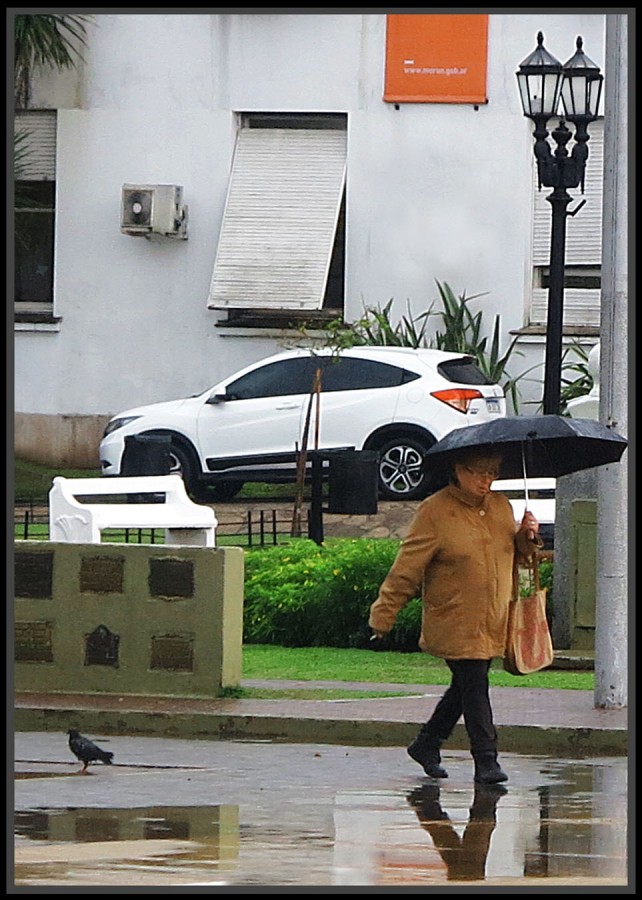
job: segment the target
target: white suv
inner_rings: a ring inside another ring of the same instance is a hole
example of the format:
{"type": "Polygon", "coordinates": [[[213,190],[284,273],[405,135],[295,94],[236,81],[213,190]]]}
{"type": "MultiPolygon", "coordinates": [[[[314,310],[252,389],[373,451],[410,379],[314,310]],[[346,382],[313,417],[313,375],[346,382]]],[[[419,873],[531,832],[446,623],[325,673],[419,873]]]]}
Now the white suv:
{"type": "Polygon", "coordinates": [[[307,419],[309,423],[307,449],[329,450],[339,448],[378,452],[379,496],[383,499],[416,500],[427,496],[429,475],[422,461],[427,449],[451,430],[506,415],[505,397],[499,384],[490,383],[471,356],[436,350],[398,347],[360,346],[340,351],[300,349],[285,351],[248,366],[197,396],[132,408],[110,419],[100,445],[101,473],[106,476],[120,475],[126,438],[132,435],[160,435],[169,448],[170,469],[181,473],[192,496],[222,501],[232,498],[245,482],[295,482],[296,464],[307,419]],[[316,372],[321,371],[319,401],[313,400],[313,386],[316,372]]]}

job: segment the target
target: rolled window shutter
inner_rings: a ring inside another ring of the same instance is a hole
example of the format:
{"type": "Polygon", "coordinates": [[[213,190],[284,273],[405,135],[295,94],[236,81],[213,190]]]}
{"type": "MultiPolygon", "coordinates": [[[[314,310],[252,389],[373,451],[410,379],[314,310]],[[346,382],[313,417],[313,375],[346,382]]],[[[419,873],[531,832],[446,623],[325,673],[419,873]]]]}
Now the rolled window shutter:
{"type": "Polygon", "coordinates": [[[18,180],[29,181],[55,181],[56,175],[56,133],[57,115],[55,110],[51,111],[41,111],[17,112],[15,118],[15,134],[26,133],[27,137],[23,146],[25,151],[21,155],[20,170],[18,174],[18,180]]]}
{"type": "Polygon", "coordinates": [[[346,162],[346,131],[333,129],[244,128],[239,131],[207,306],[214,309],[265,309],[318,310],[322,305],[345,182],[346,162]]]}

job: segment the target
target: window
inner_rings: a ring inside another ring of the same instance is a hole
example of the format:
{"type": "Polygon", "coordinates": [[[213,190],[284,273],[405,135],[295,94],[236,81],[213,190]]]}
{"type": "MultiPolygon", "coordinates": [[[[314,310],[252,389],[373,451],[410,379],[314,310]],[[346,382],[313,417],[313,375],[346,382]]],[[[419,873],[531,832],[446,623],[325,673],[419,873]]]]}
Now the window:
{"type": "MultiPolygon", "coordinates": [[[[567,333],[577,332],[587,327],[596,332],[600,324],[601,257],[603,172],[603,119],[589,124],[589,155],[587,160],[584,196],[574,189],[569,191],[573,197],[568,210],[573,211],[584,198],[586,203],[575,216],[569,215],[566,222],[566,239],[564,307],[563,326],[567,333]]],[[[545,326],[547,317],[549,268],[550,258],[551,206],[546,199],[552,188],[537,189],[537,170],[534,166],[534,224],[532,300],[529,319],[530,325],[545,326]]]]}
{"type": "Polygon", "coordinates": [[[399,386],[419,378],[417,374],[392,365],[371,360],[365,360],[346,357],[339,359],[331,358],[325,361],[321,386],[323,391],[330,392],[375,389],[399,386]]]}
{"type": "Polygon", "coordinates": [[[249,114],[241,117],[208,300],[208,308],[226,312],[228,317],[218,325],[294,325],[298,322],[334,318],[342,313],[344,298],[346,140],[346,115],[293,115],[249,114]]]}
{"type": "Polygon", "coordinates": [[[232,400],[241,400],[302,394],[310,394],[317,365],[312,357],[285,360],[268,364],[253,371],[241,377],[226,387],[226,396],[232,400]]]}
{"type": "Polygon", "coordinates": [[[309,394],[312,390],[317,369],[322,368],[321,391],[328,392],[363,390],[397,387],[419,378],[419,374],[385,363],[348,357],[338,358],[333,356],[317,357],[312,355],[301,358],[296,358],[268,364],[245,375],[227,386],[226,395],[229,400],[242,400],[303,394],[309,394]]]}
{"type": "Polygon", "coordinates": [[[56,111],[17,112],[15,120],[15,243],[15,312],[22,318],[51,320],[53,309],[55,203],[56,111]]]}
{"type": "Polygon", "coordinates": [[[488,378],[478,366],[475,360],[471,357],[464,357],[448,361],[439,364],[437,367],[438,372],[449,381],[457,382],[461,384],[475,384],[488,385],[493,384],[492,379],[488,378]]]}
{"type": "Polygon", "coordinates": [[[40,182],[17,181],[15,190],[17,202],[21,203],[15,211],[15,298],[17,303],[51,304],[53,300],[53,252],[54,230],[54,203],[55,183],[46,181],[40,182]]]}

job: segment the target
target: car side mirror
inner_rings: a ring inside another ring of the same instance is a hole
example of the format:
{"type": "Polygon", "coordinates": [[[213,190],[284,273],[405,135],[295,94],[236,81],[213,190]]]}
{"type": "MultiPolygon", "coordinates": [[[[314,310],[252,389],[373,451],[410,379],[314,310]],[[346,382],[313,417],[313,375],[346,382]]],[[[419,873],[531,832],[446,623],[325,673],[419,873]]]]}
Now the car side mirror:
{"type": "Polygon", "coordinates": [[[207,404],[215,405],[226,402],[230,398],[225,394],[213,394],[206,400],[207,404]]]}

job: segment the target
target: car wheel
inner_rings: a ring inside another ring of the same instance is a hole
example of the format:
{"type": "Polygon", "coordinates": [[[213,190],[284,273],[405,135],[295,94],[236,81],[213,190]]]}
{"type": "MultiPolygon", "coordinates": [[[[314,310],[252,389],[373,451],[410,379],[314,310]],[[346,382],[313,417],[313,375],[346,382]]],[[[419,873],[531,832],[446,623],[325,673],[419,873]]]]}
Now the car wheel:
{"type": "Polygon", "coordinates": [[[379,494],[381,499],[392,500],[410,500],[423,499],[427,492],[428,477],[424,465],[424,456],[428,448],[426,444],[414,438],[400,437],[388,441],[379,448],[379,494]]]}
{"type": "Polygon", "coordinates": [[[178,474],[182,476],[188,495],[194,500],[200,500],[202,495],[202,487],[198,482],[196,476],[196,466],[192,452],[191,452],[183,446],[172,442],[169,453],[170,459],[170,474],[178,474]]]}

